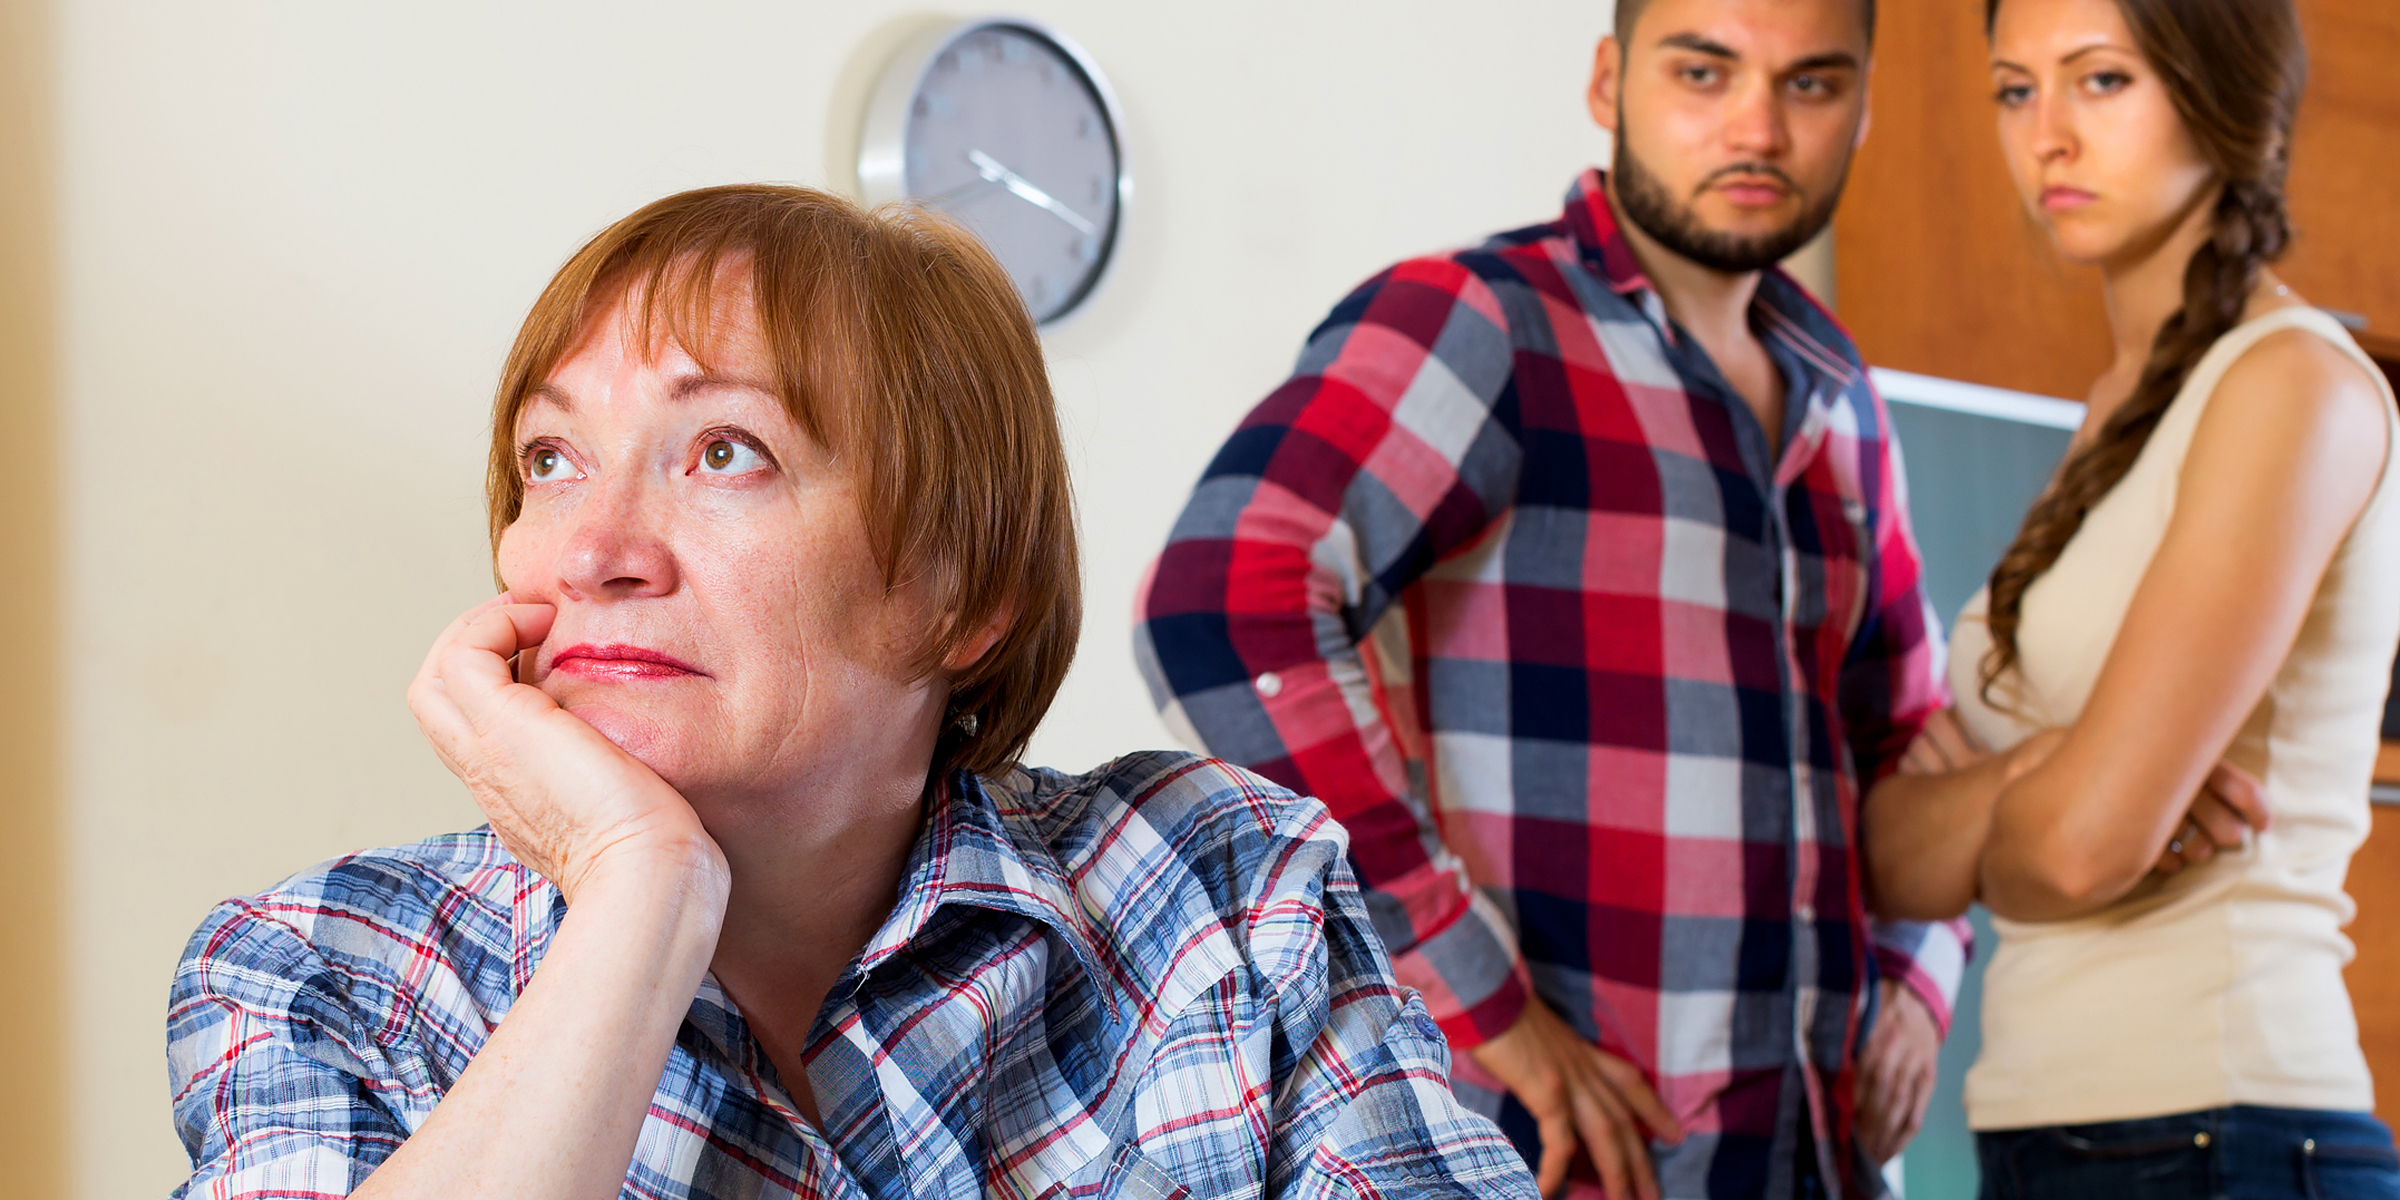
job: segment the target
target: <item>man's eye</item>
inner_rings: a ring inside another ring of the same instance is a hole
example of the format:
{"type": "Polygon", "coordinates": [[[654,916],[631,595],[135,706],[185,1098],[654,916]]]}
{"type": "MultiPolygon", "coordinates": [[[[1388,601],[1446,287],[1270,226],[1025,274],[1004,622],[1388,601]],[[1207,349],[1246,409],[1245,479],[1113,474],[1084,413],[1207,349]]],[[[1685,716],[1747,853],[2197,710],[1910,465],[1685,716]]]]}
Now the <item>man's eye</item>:
{"type": "Polygon", "coordinates": [[[1689,84],[1704,86],[1717,82],[1721,75],[1717,68],[1705,65],[1691,65],[1679,68],[1679,77],[1689,84]]]}
{"type": "Polygon", "coordinates": [[[744,474],[766,465],[764,457],[753,447],[731,439],[719,438],[708,442],[703,449],[700,468],[703,473],[730,475],[744,474]]]}
{"type": "Polygon", "coordinates": [[[576,473],[571,462],[555,447],[540,445],[530,449],[525,457],[527,478],[531,481],[544,482],[575,477],[576,473]]]}

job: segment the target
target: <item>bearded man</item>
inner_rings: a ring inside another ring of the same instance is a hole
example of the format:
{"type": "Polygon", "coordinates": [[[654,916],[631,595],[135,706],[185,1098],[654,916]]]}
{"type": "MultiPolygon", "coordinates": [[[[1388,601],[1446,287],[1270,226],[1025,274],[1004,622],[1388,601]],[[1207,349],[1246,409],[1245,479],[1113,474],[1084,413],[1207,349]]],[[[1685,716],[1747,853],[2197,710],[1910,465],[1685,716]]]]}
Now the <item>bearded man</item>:
{"type": "Polygon", "coordinates": [[[1878,1171],[1919,1123],[1966,951],[1965,927],[1875,921],[1860,885],[1857,805],[1945,700],[1887,412],[1837,321],[1775,265],[1827,225],[1866,125],[1872,0],[1618,0],[1618,32],[1599,43],[1588,104],[1615,141],[1612,168],[1579,177],[1559,219],[1384,270],[1343,300],[1309,339],[1295,371],[1233,433],[1200,482],[1141,596],[1137,653],[1167,720],[1210,751],[1326,801],[1351,833],[1351,856],[1401,980],[1421,991],[1456,1051],[1455,1089],[1501,1122],[1551,1195],[1572,1181],[1619,1198],[1880,1195],[1878,1171]]]}

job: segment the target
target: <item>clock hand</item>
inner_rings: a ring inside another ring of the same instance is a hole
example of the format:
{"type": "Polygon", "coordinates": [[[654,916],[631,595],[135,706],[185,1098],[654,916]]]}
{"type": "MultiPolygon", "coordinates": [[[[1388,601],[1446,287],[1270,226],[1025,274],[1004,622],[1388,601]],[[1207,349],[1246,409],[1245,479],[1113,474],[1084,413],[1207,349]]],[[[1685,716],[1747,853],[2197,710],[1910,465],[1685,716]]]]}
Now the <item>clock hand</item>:
{"type": "Polygon", "coordinates": [[[966,157],[985,180],[1000,184],[1022,199],[1051,213],[1088,236],[1096,236],[1099,231],[1094,224],[979,149],[967,151],[966,157]]]}
{"type": "Polygon", "coordinates": [[[935,206],[948,208],[978,197],[986,190],[997,185],[997,181],[979,177],[925,198],[925,202],[935,206]]]}

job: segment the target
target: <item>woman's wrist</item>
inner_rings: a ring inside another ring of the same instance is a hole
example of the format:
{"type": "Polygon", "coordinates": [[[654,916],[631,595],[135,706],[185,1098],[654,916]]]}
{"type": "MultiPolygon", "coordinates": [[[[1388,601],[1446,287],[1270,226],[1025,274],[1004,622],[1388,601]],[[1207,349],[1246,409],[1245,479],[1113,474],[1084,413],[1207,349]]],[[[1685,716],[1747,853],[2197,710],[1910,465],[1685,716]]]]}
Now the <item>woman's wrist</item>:
{"type": "Polygon", "coordinates": [[[649,914],[671,915],[704,930],[712,943],[721,924],[730,893],[730,872],[721,849],[704,835],[626,839],[596,854],[578,875],[572,889],[562,887],[571,908],[626,907],[649,914]]]}

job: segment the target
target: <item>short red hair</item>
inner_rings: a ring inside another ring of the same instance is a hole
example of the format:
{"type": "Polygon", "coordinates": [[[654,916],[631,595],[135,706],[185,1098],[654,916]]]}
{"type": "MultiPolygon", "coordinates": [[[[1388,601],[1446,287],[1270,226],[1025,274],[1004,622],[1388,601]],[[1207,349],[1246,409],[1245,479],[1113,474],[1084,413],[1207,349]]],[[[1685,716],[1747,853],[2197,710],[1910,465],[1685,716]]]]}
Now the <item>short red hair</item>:
{"type": "Polygon", "coordinates": [[[886,588],[923,582],[935,611],[950,616],[915,649],[916,668],[928,673],[997,619],[1006,623],[999,641],[951,684],[950,716],[933,763],[936,779],[953,768],[989,775],[1014,765],[1068,672],[1079,634],[1082,598],[1071,486],[1038,335],[1008,275],[970,233],[923,209],[892,205],[870,212],[836,195],[792,186],[736,185],[687,191],[650,204],[592,237],[554,276],[524,321],[504,367],[495,399],[487,490],[493,547],[520,512],[525,491],[514,434],[521,408],[593,322],[633,296],[637,338],[663,333],[699,359],[708,343],[712,291],[726,272],[746,273],[779,393],[798,424],[850,467],[886,588]]]}

